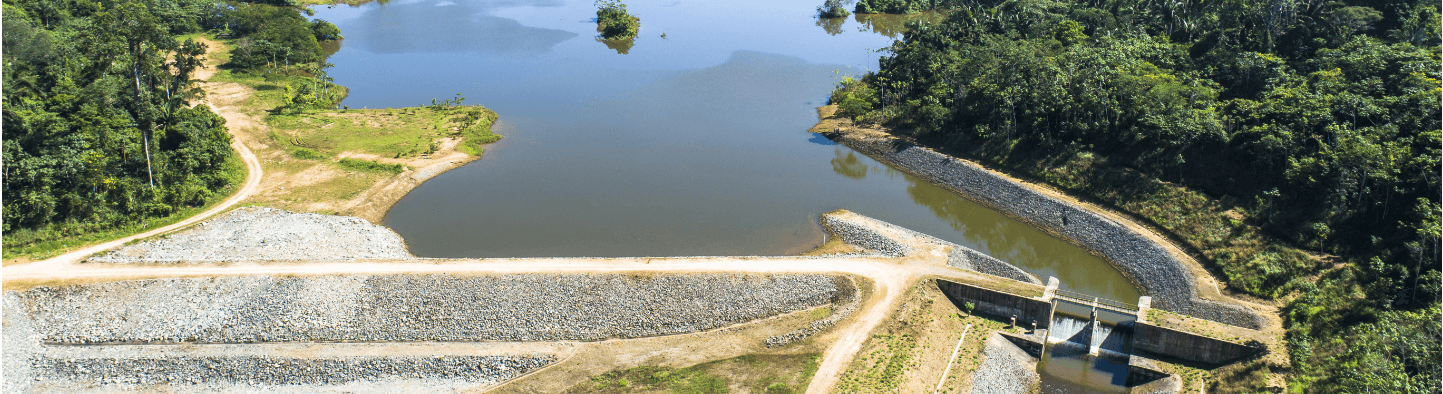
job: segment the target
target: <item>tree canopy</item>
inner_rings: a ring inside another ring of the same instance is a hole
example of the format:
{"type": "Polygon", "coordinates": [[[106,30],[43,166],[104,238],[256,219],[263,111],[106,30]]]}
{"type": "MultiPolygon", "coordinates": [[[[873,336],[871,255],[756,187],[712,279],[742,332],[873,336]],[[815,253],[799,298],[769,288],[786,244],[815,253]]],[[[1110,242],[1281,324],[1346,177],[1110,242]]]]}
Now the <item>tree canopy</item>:
{"type": "MultiPolygon", "coordinates": [[[[207,0],[110,0],[94,2],[55,0],[5,0],[3,14],[3,153],[4,233],[7,247],[103,230],[173,214],[180,208],[202,206],[224,195],[238,173],[224,120],[205,105],[194,105],[201,93],[192,81],[207,49],[199,41],[180,37],[208,30],[239,38],[242,51],[231,60],[234,66],[291,70],[288,65],[321,60],[322,52],[316,40],[339,39],[340,31],[327,21],[308,21],[296,7],[207,0]]],[[[296,94],[305,104],[326,105],[331,101],[306,98],[330,92],[318,83],[296,94]]],[[[312,73],[324,78],[323,67],[313,67],[312,73]]]]}
{"type": "MultiPolygon", "coordinates": [[[[1436,1],[1137,1],[967,0],[948,2],[859,0],[858,12],[905,12],[939,8],[951,11],[944,23],[918,22],[890,47],[877,72],[844,81],[830,99],[847,117],[911,129],[919,138],[939,144],[1046,157],[1082,152],[1237,203],[1245,218],[1282,242],[1310,252],[1337,255],[1350,265],[1330,280],[1313,282],[1323,266],[1269,251],[1214,259],[1231,286],[1268,299],[1296,292],[1307,294],[1290,304],[1290,321],[1295,343],[1326,344],[1331,349],[1294,357],[1309,385],[1323,392],[1366,391],[1380,376],[1349,378],[1334,361],[1358,348],[1389,355],[1397,341],[1379,339],[1349,344],[1332,340],[1360,324],[1384,324],[1418,310],[1436,314],[1439,293],[1440,141],[1440,11],[1436,1]]],[[[1431,372],[1407,387],[1433,392],[1439,389],[1435,357],[1431,372]]],[[[1406,364],[1410,358],[1371,358],[1406,364]]],[[[1434,328],[1431,352],[1439,352],[1434,328]]]]}

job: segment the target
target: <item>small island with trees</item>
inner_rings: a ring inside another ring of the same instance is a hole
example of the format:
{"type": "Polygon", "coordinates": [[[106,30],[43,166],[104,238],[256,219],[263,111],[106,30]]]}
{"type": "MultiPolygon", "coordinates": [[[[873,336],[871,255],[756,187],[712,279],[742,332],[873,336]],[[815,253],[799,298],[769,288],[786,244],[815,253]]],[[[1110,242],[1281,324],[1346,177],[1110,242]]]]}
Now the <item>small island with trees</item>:
{"type": "Polygon", "coordinates": [[[639,18],[628,13],[626,4],[618,0],[598,0],[596,4],[598,8],[597,13],[597,28],[602,39],[615,40],[631,39],[637,35],[639,28],[639,18]]]}

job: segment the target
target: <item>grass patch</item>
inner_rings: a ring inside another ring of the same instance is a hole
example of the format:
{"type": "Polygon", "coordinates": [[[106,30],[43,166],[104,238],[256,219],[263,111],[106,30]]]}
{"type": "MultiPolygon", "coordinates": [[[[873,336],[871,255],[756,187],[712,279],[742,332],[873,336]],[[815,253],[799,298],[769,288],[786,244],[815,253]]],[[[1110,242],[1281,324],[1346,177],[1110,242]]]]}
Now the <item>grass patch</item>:
{"type": "Polygon", "coordinates": [[[343,152],[365,153],[390,158],[405,158],[434,153],[439,149],[437,141],[444,138],[463,138],[457,149],[478,157],[483,151],[482,145],[500,140],[500,136],[491,132],[491,127],[497,118],[494,112],[480,106],[458,106],[442,109],[433,107],[388,109],[356,109],[336,111],[310,111],[289,115],[274,114],[267,117],[267,122],[279,137],[290,145],[311,150],[325,157],[333,157],[343,152]]]}
{"type": "Polygon", "coordinates": [[[787,394],[804,392],[819,364],[820,354],[792,354],[788,355],[747,355],[680,368],[657,366],[643,366],[594,376],[588,381],[569,389],[565,393],[656,393],[709,394],[730,392],[732,387],[740,387],[752,393],[787,394]]]}
{"type": "Polygon", "coordinates": [[[986,340],[996,332],[1006,329],[1007,323],[993,319],[965,314],[946,297],[936,285],[934,278],[923,278],[905,291],[902,303],[890,320],[874,330],[840,378],[834,391],[850,393],[888,393],[933,392],[950,360],[953,364],[951,372],[942,386],[942,393],[957,392],[969,386],[972,372],[981,363],[980,355],[986,340]],[[951,359],[953,348],[959,348],[957,359],[951,359]],[[957,347],[958,339],[963,339],[961,347],[957,347]],[[967,333],[965,338],[960,337],[965,329],[967,333]]]}
{"type": "Polygon", "coordinates": [[[57,256],[72,250],[133,235],[175,223],[200,213],[216,205],[230,197],[236,187],[244,183],[247,172],[244,162],[236,155],[231,155],[225,166],[225,172],[230,184],[226,189],[219,192],[204,206],[179,208],[168,216],[106,226],[101,223],[112,223],[112,221],[100,220],[81,222],[54,223],[42,228],[34,229],[21,229],[6,233],[3,239],[3,258],[7,264],[23,259],[34,260],[41,260],[57,256]]]}
{"type": "Polygon", "coordinates": [[[828,306],[815,309],[809,312],[809,316],[813,319],[823,319],[832,315],[833,311],[833,307],[828,306]]]}
{"type": "Polygon", "coordinates": [[[342,158],[337,162],[341,167],[352,170],[374,172],[388,173],[393,175],[401,173],[407,169],[405,165],[397,164],[385,164],[372,161],[349,158],[342,158]]]}
{"type": "MultiPolygon", "coordinates": [[[[438,140],[445,138],[462,138],[456,149],[478,157],[484,152],[482,145],[501,139],[490,130],[498,118],[495,112],[480,106],[459,104],[465,99],[443,101],[442,105],[425,105],[394,109],[307,110],[292,114],[281,114],[274,110],[285,103],[286,87],[314,83],[313,79],[299,72],[279,73],[262,70],[242,70],[221,66],[210,81],[238,83],[254,89],[254,94],[242,105],[269,111],[265,121],[273,131],[272,139],[283,143],[292,157],[305,160],[317,160],[336,157],[343,152],[355,152],[390,158],[405,158],[434,153],[439,149],[438,140]]],[[[233,44],[231,40],[222,40],[227,55],[233,44]]],[[[346,89],[335,85],[332,89],[346,89]]]]}

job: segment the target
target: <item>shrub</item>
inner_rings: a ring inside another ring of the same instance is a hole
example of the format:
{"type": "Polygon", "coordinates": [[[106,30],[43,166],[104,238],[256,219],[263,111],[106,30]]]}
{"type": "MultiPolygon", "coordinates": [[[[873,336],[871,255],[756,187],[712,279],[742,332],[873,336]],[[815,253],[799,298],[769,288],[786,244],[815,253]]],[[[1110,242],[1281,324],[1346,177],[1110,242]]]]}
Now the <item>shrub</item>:
{"type": "Polygon", "coordinates": [[[318,160],[325,159],[325,156],[318,153],[313,150],[305,148],[296,148],[289,152],[294,158],[306,160],[318,160]]]}
{"type": "Polygon", "coordinates": [[[826,0],[823,5],[818,6],[817,10],[821,18],[840,18],[849,16],[850,14],[842,4],[842,0],[826,0]]]}
{"type": "Polygon", "coordinates": [[[623,39],[635,37],[639,29],[639,18],[628,13],[626,5],[619,0],[598,0],[596,4],[598,8],[597,17],[598,31],[601,32],[601,37],[607,39],[623,39]]]}
{"type": "Polygon", "coordinates": [[[381,172],[385,173],[398,174],[406,170],[406,166],[399,164],[387,164],[364,160],[348,158],[342,158],[337,162],[341,167],[353,170],[372,172],[381,172]]]}

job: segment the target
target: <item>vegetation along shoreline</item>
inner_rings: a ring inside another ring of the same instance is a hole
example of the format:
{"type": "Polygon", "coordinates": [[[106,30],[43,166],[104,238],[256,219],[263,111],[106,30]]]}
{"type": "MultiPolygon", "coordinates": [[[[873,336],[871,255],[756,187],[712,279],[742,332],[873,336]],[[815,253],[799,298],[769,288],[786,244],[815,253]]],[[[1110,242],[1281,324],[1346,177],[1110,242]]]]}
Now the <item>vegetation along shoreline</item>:
{"type": "Polygon", "coordinates": [[[261,186],[241,203],[308,212],[345,214],[379,222],[389,207],[422,182],[480,157],[485,145],[501,138],[490,131],[499,116],[484,107],[465,104],[462,95],[408,109],[351,109],[338,105],[348,90],[332,82],[321,44],[343,39],[339,28],[323,20],[306,20],[303,7],[242,3],[198,18],[163,20],[141,5],[121,6],[96,15],[106,18],[140,18],[151,23],[131,34],[151,41],[131,40],[151,50],[128,55],[136,69],[143,69],[154,84],[137,90],[106,93],[122,98],[156,101],[139,109],[122,105],[111,109],[152,121],[123,132],[73,128],[49,119],[86,120],[85,101],[67,107],[38,100],[61,89],[95,89],[107,79],[82,79],[63,68],[45,68],[70,52],[86,50],[61,44],[60,38],[76,35],[90,37],[105,25],[71,24],[81,17],[45,21],[31,15],[37,11],[6,3],[7,59],[6,136],[6,183],[5,264],[42,260],[73,250],[187,219],[243,191],[239,188],[248,171],[228,145],[233,140],[253,150],[261,162],[261,186]],[[56,176],[66,162],[52,162],[56,149],[81,153],[57,156],[88,168],[87,172],[56,176]],[[68,145],[44,145],[49,133],[70,133],[68,145]],[[39,79],[26,90],[8,85],[27,78],[39,79]],[[79,86],[49,85],[63,76],[79,86]],[[74,187],[76,192],[53,192],[74,187]]]}

